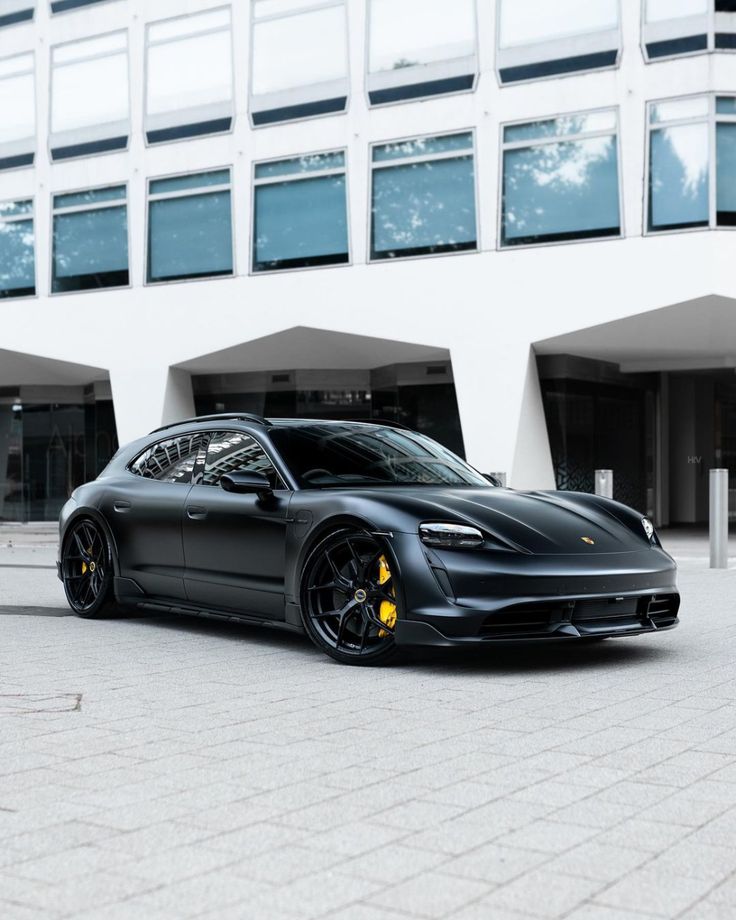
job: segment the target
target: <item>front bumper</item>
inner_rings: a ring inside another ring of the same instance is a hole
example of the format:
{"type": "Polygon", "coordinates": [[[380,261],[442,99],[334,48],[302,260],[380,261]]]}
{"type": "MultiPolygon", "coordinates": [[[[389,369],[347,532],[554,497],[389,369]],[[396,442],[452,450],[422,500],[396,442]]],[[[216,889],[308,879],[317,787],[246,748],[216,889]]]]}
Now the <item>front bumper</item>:
{"type": "Polygon", "coordinates": [[[670,629],[677,625],[680,600],[676,585],[676,564],[660,547],[648,547],[624,553],[545,556],[449,550],[438,551],[396,534],[404,595],[403,614],[396,624],[396,643],[403,646],[464,646],[484,644],[492,641],[559,640],[637,635],[670,629]]]}

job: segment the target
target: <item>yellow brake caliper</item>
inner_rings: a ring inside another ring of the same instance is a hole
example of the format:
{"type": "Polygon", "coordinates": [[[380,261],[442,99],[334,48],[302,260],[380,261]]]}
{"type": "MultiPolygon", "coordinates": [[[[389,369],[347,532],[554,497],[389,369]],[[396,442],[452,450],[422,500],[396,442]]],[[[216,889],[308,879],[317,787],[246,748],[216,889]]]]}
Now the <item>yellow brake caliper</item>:
{"type": "MultiPolygon", "coordinates": [[[[386,600],[382,600],[380,605],[379,616],[380,620],[391,630],[395,627],[397,616],[397,609],[396,604],[386,600]]],[[[378,580],[380,586],[389,581],[391,574],[386,558],[383,554],[379,560],[379,575],[378,580]]],[[[379,637],[382,638],[387,635],[387,630],[379,630],[379,637]]],[[[392,586],[388,591],[395,598],[395,588],[392,586]]]]}

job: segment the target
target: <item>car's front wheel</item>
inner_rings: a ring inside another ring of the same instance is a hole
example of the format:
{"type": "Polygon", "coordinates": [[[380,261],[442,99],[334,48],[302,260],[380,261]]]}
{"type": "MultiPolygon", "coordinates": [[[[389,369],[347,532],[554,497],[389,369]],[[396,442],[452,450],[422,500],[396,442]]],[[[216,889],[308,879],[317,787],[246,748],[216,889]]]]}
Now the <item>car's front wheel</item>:
{"type": "Polygon", "coordinates": [[[396,573],[392,569],[389,553],[378,539],[365,531],[345,528],[333,533],[316,546],[307,560],[302,579],[302,612],[305,629],[315,644],[333,658],[342,663],[360,665],[381,665],[391,660],[396,654],[394,635],[399,610],[400,594],[396,573]]]}
{"type": "Polygon", "coordinates": [[[81,519],[71,525],[64,539],[61,556],[61,572],[65,595],[70,606],[78,616],[89,618],[109,616],[118,611],[113,592],[113,575],[112,552],[108,538],[103,529],[91,519],[81,519]]]}

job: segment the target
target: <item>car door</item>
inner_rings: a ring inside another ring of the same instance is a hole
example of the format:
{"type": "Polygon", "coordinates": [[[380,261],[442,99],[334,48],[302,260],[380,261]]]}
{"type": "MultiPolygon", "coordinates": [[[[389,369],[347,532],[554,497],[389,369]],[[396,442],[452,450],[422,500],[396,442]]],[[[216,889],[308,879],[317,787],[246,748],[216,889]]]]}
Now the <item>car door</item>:
{"type": "Polygon", "coordinates": [[[187,495],[183,528],[186,594],[189,600],[205,608],[224,609],[276,619],[284,619],[284,570],[287,515],[291,492],[284,485],[262,445],[251,435],[242,431],[216,431],[210,436],[204,467],[187,495]],[[222,475],[235,471],[260,472],[268,476],[274,491],[270,499],[264,500],[255,495],[226,492],[220,485],[222,475]]]}
{"type": "Polygon", "coordinates": [[[203,463],[207,441],[207,432],[197,432],[182,436],[165,438],[150,446],[135,458],[124,475],[111,482],[104,495],[101,508],[112,530],[117,550],[121,577],[136,583],[121,584],[119,593],[134,596],[138,594],[135,584],[149,597],[184,600],[186,596],[184,586],[184,560],[182,534],[185,500],[191,488],[192,474],[198,458],[203,463]]]}

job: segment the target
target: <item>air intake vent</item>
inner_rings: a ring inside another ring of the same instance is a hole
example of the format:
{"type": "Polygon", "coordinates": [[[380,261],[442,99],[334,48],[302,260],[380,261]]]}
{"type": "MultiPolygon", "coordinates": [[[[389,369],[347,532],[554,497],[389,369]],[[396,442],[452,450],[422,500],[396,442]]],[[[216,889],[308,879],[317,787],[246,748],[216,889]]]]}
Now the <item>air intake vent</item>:
{"type": "Polygon", "coordinates": [[[648,616],[657,628],[665,628],[674,624],[676,620],[679,606],[679,597],[676,595],[656,595],[651,598],[648,607],[648,616]]]}

